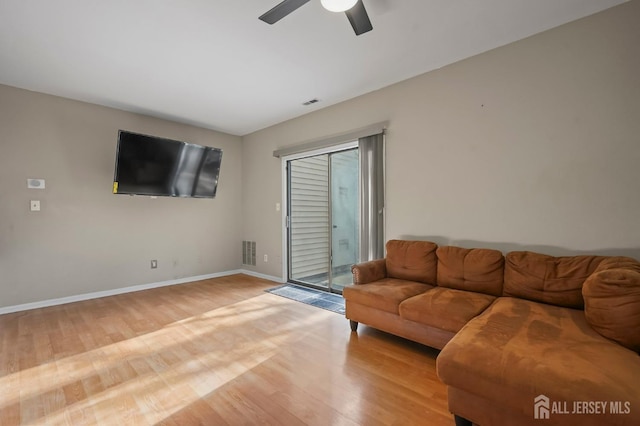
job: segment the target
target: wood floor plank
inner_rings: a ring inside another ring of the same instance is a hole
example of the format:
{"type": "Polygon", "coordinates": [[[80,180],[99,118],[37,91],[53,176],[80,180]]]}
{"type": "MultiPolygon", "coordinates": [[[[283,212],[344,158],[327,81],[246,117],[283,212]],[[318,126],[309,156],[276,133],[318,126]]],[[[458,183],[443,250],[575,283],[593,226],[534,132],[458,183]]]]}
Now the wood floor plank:
{"type": "Polygon", "coordinates": [[[351,333],[348,322],[343,316],[263,292],[275,283],[242,274],[0,316],[0,425],[90,425],[115,424],[138,425],[236,425],[241,424],[298,425],[453,425],[453,420],[447,409],[446,390],[434,371],[438,351],[362,326],[357,334],[351,333]]]}

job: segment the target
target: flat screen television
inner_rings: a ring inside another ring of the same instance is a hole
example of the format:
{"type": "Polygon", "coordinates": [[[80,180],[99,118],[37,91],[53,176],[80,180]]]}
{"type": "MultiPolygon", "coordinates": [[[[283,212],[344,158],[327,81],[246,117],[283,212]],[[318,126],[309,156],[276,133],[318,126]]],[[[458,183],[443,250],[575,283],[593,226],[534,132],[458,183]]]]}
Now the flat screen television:
{"type": "Polygon", "coordinates": [[[119,130],[113,188],[113,194],[207,198],[214,198],[216,194],[222,155],[221,149],[119,130]]]}

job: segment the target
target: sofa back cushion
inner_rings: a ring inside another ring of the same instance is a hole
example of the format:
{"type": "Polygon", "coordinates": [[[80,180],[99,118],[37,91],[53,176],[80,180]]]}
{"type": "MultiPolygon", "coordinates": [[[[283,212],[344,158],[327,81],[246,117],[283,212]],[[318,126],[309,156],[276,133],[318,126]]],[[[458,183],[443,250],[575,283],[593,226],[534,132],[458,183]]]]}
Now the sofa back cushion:
{"type": "Polygon", "coordinates": [[[525,251],[509,252],[505,258],[504,295],[560,306],[579,309],[584,307],[584,300],[582,294],[582,287],[584,282],[596,269],[606,257],[600,256],[578,256],[556,257],[525,251]]]}
{"type": "Polygon", "coordinates": [[[432,284],[436,283],[436,274],[437,260],[435,252],[437,248],[436,243],[425,241],[389,240],[386,245],[386,264],[387,276],[390,278],[402,279],[432,284]]]}
{"type": "Polygon", "coordinates": [[[595,273],[605,270],[614,269],[625,269],[634,270],[640,273],[640,262],[634,259],[629,257],[619,256],[610,256],[612,257],[607,257],[602,261],[594,272],[595,273]]]}
{"type": "Polygon", "coordinates": [[[607,269],[594,273],[585,281],[582,291],[585,303],[585,317],[590,326],[601,335],[615,341],[632,350],[640,353],[640,265],[636,262],[636,266],[629,268],[607,269]]]}
{"type": "Polygon", "coordinates": [[[436,253],[438,261],[437,270],[437,286],[480,293],[496,296],[502,296],[504,269],[504,257],[500,251],[489,249],[469,249],[451,246],[437,248],[436,253]]]}

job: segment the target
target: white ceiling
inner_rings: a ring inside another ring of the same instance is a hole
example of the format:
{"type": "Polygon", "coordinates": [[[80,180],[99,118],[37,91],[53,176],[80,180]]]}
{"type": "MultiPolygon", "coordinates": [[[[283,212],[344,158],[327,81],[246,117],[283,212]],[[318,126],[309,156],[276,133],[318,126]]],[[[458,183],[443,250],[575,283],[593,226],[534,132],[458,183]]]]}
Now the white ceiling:
{"type": "Polygon", "coordinates": [[[328,12],[321,7],[319,0],[313,0],[272,26],[257,19],[281,0],[0,0],[0,83],[201,126],[237,135],[243,135],[389,85],[619,4],[626,0],[363,0],[375,29],[356,38],[345,15],[328,12]],[[317,97],[321,101],[311,106],[302,106],[303,102],[317,97]]]}

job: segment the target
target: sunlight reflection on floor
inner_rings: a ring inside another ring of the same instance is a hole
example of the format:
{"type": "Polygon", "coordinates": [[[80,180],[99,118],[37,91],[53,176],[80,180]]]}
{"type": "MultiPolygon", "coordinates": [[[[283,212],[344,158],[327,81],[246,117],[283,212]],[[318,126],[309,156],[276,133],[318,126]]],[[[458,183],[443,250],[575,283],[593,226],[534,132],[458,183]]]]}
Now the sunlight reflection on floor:
{"type": "Polygon", "coordinates": [[[0,388],[6,390],[0,398],[0,410],[19,403],[22,422],[32,424],[126,424],[139,423],[150,424],[159,422],[272,357],[291,336],[292,328],[303,330],[315,321],[321,320],[328,314],[321,310],[297,321],[277,321],[282,305],[288,303],[266,294],[166,325],[158,330],[89,351],[16,372],[0,378],[0,388]],[[236,329],[258,318],[272,319],[269,327],[262,332],[263,339],[255,339],[256,330],[252,330],[250,338],[245,338],[236,329]],[[77,401],[71,404],[65,401],[65,393],[58,389],[67,387],[76,394],[77,401]],[[113,400],[118,400],[118,405],[114,407],[113,400]]]}

